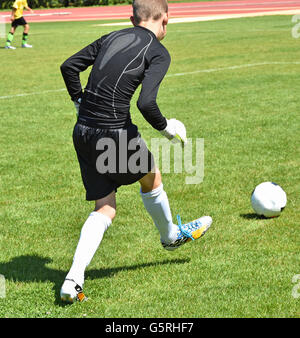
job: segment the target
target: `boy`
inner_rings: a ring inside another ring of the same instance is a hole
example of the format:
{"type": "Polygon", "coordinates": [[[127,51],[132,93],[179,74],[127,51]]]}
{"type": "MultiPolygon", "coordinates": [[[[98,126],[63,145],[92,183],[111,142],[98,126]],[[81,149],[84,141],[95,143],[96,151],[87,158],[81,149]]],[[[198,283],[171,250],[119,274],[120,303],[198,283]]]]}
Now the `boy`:
{"type": "Polygon", "coordinates": [[[24,8],[32,13],[34,13],[32,9],[28,6],[27,1],[28,0],[15,0],[14,4],[13,2],[13,7],[11,15],[11,22],[12,22],[10,31],[8,35],[6,44],[5,49],[16,49],[15,47],[11,46],[15,31],[18,26],[23,26],[24,28],[22,40],[22,48],[32,48],[32,46],[27,43],[29,29],[30,27],[28,23],[26,21],[23,16],[23,10],[24,8]]]}
{"type": "Polygon", "coordinates": [[[166,0],[134,0],[132,22],[134,27],[113,32],[99,39],[68,59],[62,64],[61,69],[68,91],[78,112],[78,119],[73,132],[73,139],[86,192],[86,200],[95,200],[95,208],[83,225],[71,268],[62,286],[60,294],[63,301],[72,302],[76,300],[82,301],[85,297],[82,290],[85,270],[95,253],[104,235],[116,214],[116,189],[123,185],[139,182],[141,186],[140,193],[145,207],[152,218],[159,232],[162,245],[166,250],[173,250],[185,243],[203,236],[212,223],[211,217],[205,216],[186,224],[182,224],[179,217],[179,226],[173,223],[167,195],[163,188],[160,171],[154,166],[153,157],[130,118],[130,101],[137,87],[142,83],[142,88],[137,104],[145,119],[156,129],[170,140],[177,136],[184,145],[186,141],[185,129],[182,123],[174,119],[168,120],[161,114],[156,102],[157,92],[170,64],[170,55],[160,41],[165,37],[168,20],[168,5],[166,0]],[[101,171],[105,163],[99,161],[105,153],[103,143],[109,144],[108,140],[119,146],[116,155],[113,151],[107,159],[112,167],[105,173],[101,171]],[[131,145],[133,141],[139,148],[139,152],[144,169],[137,172],[130,169],[130,157],[133,153],[131,145]],[[79,76],[84,70],[93,65],[86,88],[83,94],[79,76]],[[126,171],[122,161],[126,157],[126,171]]]}

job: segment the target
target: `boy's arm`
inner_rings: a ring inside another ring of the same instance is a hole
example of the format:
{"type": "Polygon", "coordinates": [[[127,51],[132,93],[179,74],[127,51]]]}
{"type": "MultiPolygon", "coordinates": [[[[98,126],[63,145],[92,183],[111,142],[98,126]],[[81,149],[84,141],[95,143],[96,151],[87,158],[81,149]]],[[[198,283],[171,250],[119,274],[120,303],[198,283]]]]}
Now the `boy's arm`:
{"type": "Polygon", "coordinates": [[[146,69],[142,83],[142,87],[137,104],[138,108],[146,120],[150,123],[152,127],[158,130],[162,130],[166,127],[167,123],[165,118],[160,111],[156,101],[159,88],[162,81],[169,67],[170,63],[170,56],[166,54],[156,56],[151,59],[149,67],[146,69]]]}
{"type": "Polygon", "coordinates": [[[28,5],[26,6],[24,6],[26,10],[31,12],[33,15],[34,12],[28,5]]]}
{"type": "Polygon", "coordinates": [[[61,65],[60,69],[69,94],[73,102],[78,102],[82,95],[82,88],[80,80],[80,73],[87,69],[89,66],[93,65],[99,53],[101,45],[101,39],[97,40],[69,58],[61,65]]]}
{"type": "Polygon", "coordinates": [[[13,8],[11,14],[11,21],[14,21],[15,19],[15,14],[16,10],[17,9],[13,8]]]}
{"type": "Polygon", "coordinates": [[[170,57],[168,53],[153,57],[148,68],[145,72],[144,78],[142,82],[142,89],[137,104],[139,109],[147,121],[164,136],[171,140],[180,141],[183,147],[187,142],[185,125],[179,121],[175,119],[168,120],[162,115],[156,102],[156,99],[159,87],[170,65],[170,57]]]}
{"type": "Polygon", "coordinates": [[[29,12],[34,13],[32,9],[28,6],[27,0],[26,0],[22,3],[24,4],[24,8],[28,11],[31,11],[29,12]]]}

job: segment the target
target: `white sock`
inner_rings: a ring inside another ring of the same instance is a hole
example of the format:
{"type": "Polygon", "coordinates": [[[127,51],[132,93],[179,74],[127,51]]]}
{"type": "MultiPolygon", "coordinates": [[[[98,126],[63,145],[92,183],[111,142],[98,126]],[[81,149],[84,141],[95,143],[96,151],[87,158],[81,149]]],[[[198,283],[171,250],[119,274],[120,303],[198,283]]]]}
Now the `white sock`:
{"type": "Polygon", "coordinates": [[[141,193],[142,200],[146,209],[152,218],[160,234],[161,241],[165,243],[169,243],[174,242],[177,238],[178,226],[173,224],[168,198],[166,193],[163,188],[163,183],[159,187],[147,193],[141,193]]]}
{"type": "Polygon", "coordinates": [[[68,279],[72,279],[78,284],[82,287],[84,282],[84,273],[87,266],[88,266],[101,242],[105,231],[107,230],[111,223],[111,219],[103,214],[96,212],[92,212],[87,219],[82,228],[79,241],[74,255],[73,263],[69,272],[66,277],[68,279]]]}

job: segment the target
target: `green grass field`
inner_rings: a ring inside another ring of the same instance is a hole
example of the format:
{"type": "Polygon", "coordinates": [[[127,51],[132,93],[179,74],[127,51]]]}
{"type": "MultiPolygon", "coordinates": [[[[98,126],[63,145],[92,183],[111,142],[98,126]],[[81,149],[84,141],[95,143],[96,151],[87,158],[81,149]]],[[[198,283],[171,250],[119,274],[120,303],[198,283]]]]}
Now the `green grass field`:
{"type": "MultiPolygon", "coordinates": [[[[172,64],[160,90],[158,102],[167,118],[175,117],[185,123],[189,138],[205,138],[205,176],[202,184],[186,186],[185,179],[189,174],[164,174],[163,179],[175,220],[177,212],[185,222],[205,214],[211,215],[215,222],[203,239],[188,244],[173,253],[162,249],[157,231],[142,204],[138,184],[120,188],[117,196],[118,210],[117,215],[87,271],[85,286],[88,302],[64,306],[59,300],[59,290],[72,261],[82,225],[93,207],[93,203],[87,203],[71,138],[75,117],[73,106],[64,88],[59,66],[69,56],[114,28],[94,26],[95,22],[31,24],[30,42],[35,46],[32,50],[18,48],[14,51],[0,49],[1,76],[0,89],[0,185],[0,272],[6,279],[6,298],[0,298],[0,317],[194,317],[300,317],[300,298],[292,297],[293,275],[300,274],[299,235],[300,148],[299,131],[300,84],[299,79],[300,41],[291,37],[292,22],[290,15],[171,25],[164,43],[172,57],[172,64]],[[255,217],[250,204],[250,194],[258,183],[271,180],[284,187],[288,197],[287,207],[279,218],[266,220],[255,217]],[[169,75],[213,69],[214,71],[174,76],[169,75]],[[25,93],[33,95],[16,96],[25,93]]],[[[132,116],[146,141],[159,136],[143,119],[133,101],[132,116]]],[[[15,35],[14,46],[21,45],[21,29],[15,35]]],[[[84,86],[89,75],[86,71],[81,78],[84,86]]]]}

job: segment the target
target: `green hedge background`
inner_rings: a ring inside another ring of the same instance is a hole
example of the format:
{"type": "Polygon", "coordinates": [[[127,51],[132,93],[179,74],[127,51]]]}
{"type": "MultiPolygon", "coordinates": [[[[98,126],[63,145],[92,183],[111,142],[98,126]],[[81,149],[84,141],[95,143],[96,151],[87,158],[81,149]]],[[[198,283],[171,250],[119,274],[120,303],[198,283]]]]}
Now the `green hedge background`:
{"type": "MultiPolygon", "coordinates": [[[[106,5],[127,4],[131,4],[133,0],[27,0],[28,2],[29,7],[33,8],[49,8],[70,7],[74,7],[93,6],[106,5]]],[[[14,0],[0,0],[0,8],[3,9],[8,9],[12,8],[12,3],[13,5],[14,0]]]]}

